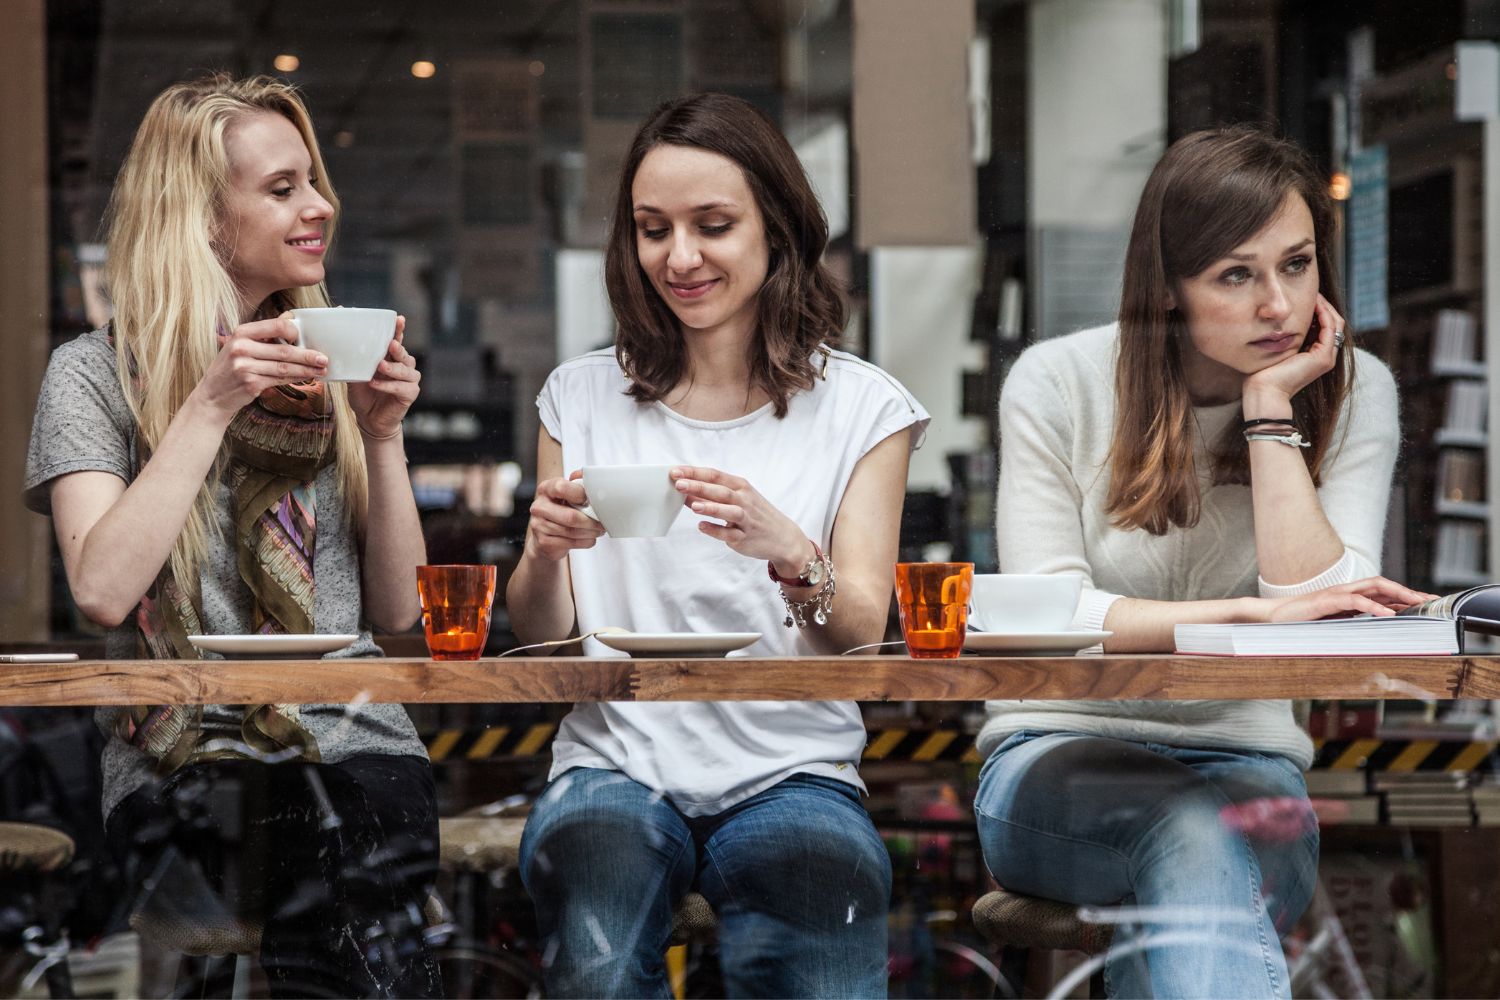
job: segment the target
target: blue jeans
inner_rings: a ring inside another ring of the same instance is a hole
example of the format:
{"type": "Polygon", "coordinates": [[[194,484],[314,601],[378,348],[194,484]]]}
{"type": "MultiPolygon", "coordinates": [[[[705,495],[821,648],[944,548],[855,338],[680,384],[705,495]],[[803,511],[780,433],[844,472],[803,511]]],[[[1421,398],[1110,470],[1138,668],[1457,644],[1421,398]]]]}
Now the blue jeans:
{"type": "Polygon", "coordinates": [[[886,995],[887,913],[891,882],[890,858],[853,786],[822,776],[795,775],[717,815],[687,818],[659,794],[615,771],[577,767],[553,780],[530,813],[521,846],[520,873],[535,906],[543,941],[547,992],[550,997],[671,997],[664,961],[675,903],[693,887],[707,898],[719,917],[720,964],[728,997],[882,997],[886,995]]]}
{"type": "Polygon", "coordinates": [[[1141,909],[1138,921],[1117,928],[1105,968],[1106,989],[1111,997],[1288,997],[1288,973],[1279,938],[1306,908],[1315,887],[1319,832],[1306,806],[1306,787],[1298,767],[1284,758],[1250,751],[1192,749],[1071,734],[1024,731],[1013,734],[993,752],[983,767],[975,807],[982,850],[991,873],[1007,890],[1082,905],[1126,904],[1141,909]],[[1275,805],[1272,799],[1291,805],[1292,823],[1255,823],[1257,805],[1275,805]]]}

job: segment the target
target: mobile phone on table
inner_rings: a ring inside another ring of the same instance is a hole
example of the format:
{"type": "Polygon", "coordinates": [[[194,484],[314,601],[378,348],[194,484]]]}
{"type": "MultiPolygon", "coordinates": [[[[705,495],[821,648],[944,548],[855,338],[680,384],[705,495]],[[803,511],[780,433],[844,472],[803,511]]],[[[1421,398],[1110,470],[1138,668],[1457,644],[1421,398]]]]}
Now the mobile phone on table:
{"type": "Polygon", "coordinates": [[[22,653],[0,654],[0,663],[49,663],[78,661],[79,657],[77,653],[51,652],[37,652],[35,653],[22,653]]]}

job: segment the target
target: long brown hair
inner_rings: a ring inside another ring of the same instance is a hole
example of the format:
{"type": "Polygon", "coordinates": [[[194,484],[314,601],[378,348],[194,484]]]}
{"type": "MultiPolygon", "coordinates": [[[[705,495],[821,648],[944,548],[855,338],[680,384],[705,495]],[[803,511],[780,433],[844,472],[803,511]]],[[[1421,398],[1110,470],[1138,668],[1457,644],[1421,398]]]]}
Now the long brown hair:
{"type": "MultiPolygon", "coordinates": [[[[1192,527],[1199,521],[1201,498],[1193,445],[1194,419],[1182,360],[1187,326],[1170,298],[1178,281],[1199,274],[1273,221],[1291,192],[1301,196],[1312,215],[1320,291],[1336,310],[1343,313],[1333,256],[1336,224],[1332,203],[1318,172],[1300,148],[1255,126],[1193,132],[1172,145],[1149,176],[1136,213],[1125,261],[1116,364],[1116,417],[1109,457],[1111,476],[1105,508],[1115,526],[1163,535],[1170,527],[1192,527]]],[[[1311,437],[1312,447],[1301,451],[1316,485],[1354,376],[1352,343],[1344,344],[1332,371],[1301,390],[1292,400],[1295,421],[1311,437]]],[[[1247,446],[1236,422],[1213,447],[1213,483],[1249,483],[1247,446]]]]}
{"type": "Polygon", "coordinates": [[[647,118],[634,138],[622,169],[605,259],[606,288],[617,323],[616,356],[630,380],[628,394],[642,402],[659,400],[686,376],[687,355],[678,320],[645,278],[637,256],[632,188],[641,161],[656,146],[671,145],[707,150],[730,159],[740,167],[762,217],[770,252],[767,276],[757,296],[759,336],[752,339],[748,359],[751,383],[769,394],[778,417],[785,415],[792,392],[812,387],[816,371],[811,358],[820,345],[838,342],[848,311],[839,285],[821,261],[829,239],[827,221],[797,156],[778,128],[762,113],[744,100],[720,93],[702,93],[662,104],[647,118]]]}

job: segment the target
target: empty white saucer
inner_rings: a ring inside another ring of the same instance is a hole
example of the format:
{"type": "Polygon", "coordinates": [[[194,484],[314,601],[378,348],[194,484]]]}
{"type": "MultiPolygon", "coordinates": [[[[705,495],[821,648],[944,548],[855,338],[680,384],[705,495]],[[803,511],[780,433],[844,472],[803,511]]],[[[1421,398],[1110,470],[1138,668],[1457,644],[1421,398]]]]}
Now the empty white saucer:
{"type": "Polygon", "coordinates": [[[357,634],[244,634],[240,635],[189,635],[188,640],[197,648],[229,657],[250,658],[265,658],[320,655],[347,647],[360,638],[357,634]]]}
{"type": "Polygon", "coordinates": [[[1059,632],[1025,633],[966,632],[964,647],[966,651],[991,654],[1017,655],[1034,654],[1070,654],[1102,642],[1114,634],[1110,631],[1067,630],[1059,632]]]}
{"type": "Polygon", "coordinates": [[[632,656],[720,657],[760,640],[762,634],[758,632],[712,633],[630,633],[602,633],[595,636],[598,641],[611,648],[628,653],[632,656]]]}

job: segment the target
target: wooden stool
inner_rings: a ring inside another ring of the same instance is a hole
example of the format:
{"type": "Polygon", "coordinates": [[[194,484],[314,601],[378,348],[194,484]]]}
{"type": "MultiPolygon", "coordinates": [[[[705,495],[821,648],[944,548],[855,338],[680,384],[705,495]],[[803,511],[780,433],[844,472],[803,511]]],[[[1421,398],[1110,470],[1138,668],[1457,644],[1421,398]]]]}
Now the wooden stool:
{"type": "MultiPolygon", "coordinates": [[[[193,958],[211,959],[223,956],[234,956],[232,996],[238,998],[250,996],[251,957],[259,954],[263,926],[258,921],[246,920],[231,912],[208,884],[197,866],[189,864],[172,864],[154,883],[145,887],[143,900],[129,918],[129,925],[143,940],[159,950],[193,958]]],[[[210,966],[206,962],[202,973],[206,977],[210,966]]]]}
{"type": "Polygon", "coordinates": [[[1113,933],[1113,924],[1089,923],[1078,918],[1076,906],[1057,901],[1028,896],[998,889],[986,894],[974,903],[971,914],[975,927],[994,946],[1078,951],[1092,955],[1108,950],[1113,933]]]}
{"type": "Polygon", "coordinates": [[[73,857],[75,846],[71,837],[55,829],[30,823],[0,822],[0,872],[52,872],[66,865],[73,857]]]}
{"type": "MultiPolygon", "coordinates": [[[[1001,889],[987,893],[975,902],[970,914],[973,924],[992,946],[998,949],[1007,948],[1078,951],[1093,957],[1108,951],[1114,931],[1114,924],[1086,922],[1078,917],[1078,907],[1058,901],[1023,895],[1001,889]]],[[[1090,979],[1090,996],[1103,996],[1102,966],[1090,979]]]]}
{"type": "Polygon", "coordinates": [[[75,845],[71,837],[53,828],[30,823],[0,822],[0,881],[12,883],[27,895],[20,897],[36,904],[35,922],[25,933],[35,936],[28,939],[27,950],[41,961],[48,961],[44,973],[50,997],[74,997],[71,975],[67,961],[68,941],[59,924],[61,906],[52,906],[44,890],[43,877],[66,866],[74,857],[75,845]]]}

